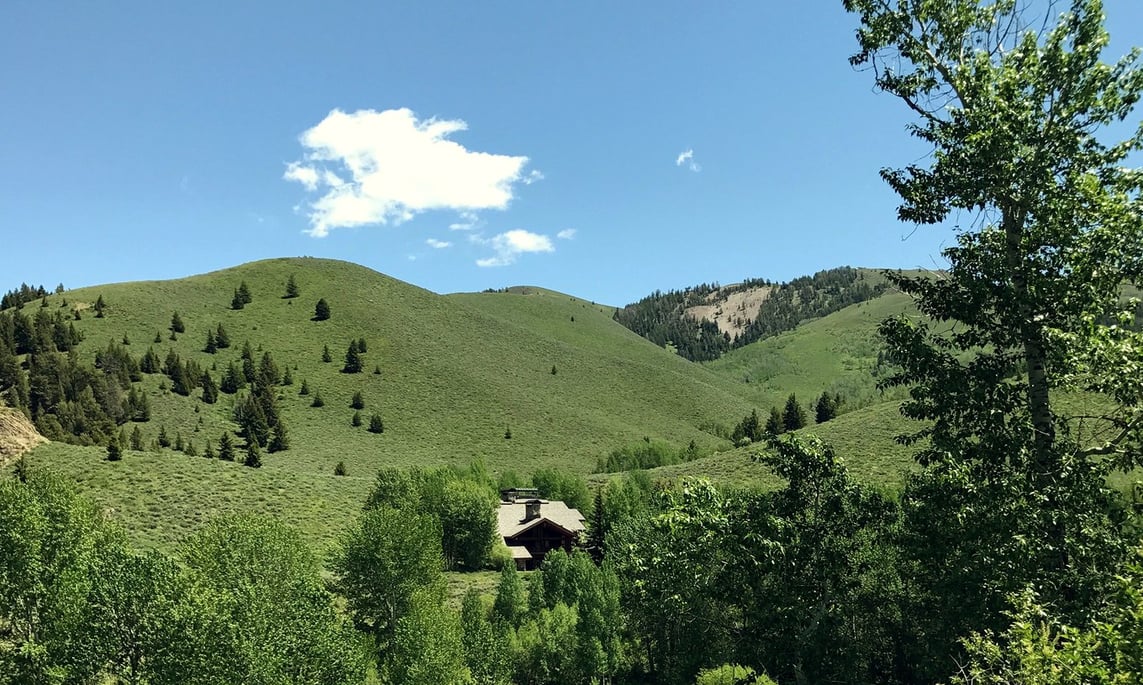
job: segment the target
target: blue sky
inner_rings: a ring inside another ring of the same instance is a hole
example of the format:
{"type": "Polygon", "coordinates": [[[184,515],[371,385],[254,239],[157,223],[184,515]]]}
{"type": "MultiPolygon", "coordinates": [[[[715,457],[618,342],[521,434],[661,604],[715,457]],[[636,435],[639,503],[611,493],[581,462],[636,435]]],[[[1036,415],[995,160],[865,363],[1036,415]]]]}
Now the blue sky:
{"type": "MultiPolygon", "coordinates": [[[[0,8],[0,120],[4,162],[0,168],[0,290],[25,282],[52,287],[187,276],[266,257],[307,255],[350,260],[440,293],[531,283],[611,304],[623,304],[656,290],[753,277],[786,279],[836,265],[926,267],[937,265],[949,231],[896,223],[894,197],[877,176],[878,168],[915,162],[927,152],[904,134],[910,116],[901,104],[872,90],[871,76],[848,67],[855,24],[838,0],[728,3],[436,3],[322,2],[66,3],[8,0],[0,8]]],[[[1114,55],[1143,43],[1143,1],[1106,1],[1114,55]]]]}

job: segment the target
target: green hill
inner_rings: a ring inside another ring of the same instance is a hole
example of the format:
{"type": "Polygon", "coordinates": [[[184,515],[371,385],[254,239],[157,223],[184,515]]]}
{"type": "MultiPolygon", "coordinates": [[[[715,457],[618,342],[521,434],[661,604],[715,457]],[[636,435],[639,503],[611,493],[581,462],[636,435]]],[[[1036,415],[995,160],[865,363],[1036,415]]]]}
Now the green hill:
{"type": "MultiPolygon", "coordinates": [[[[280,368],[290,370],[295,385],[279,387],[279,404],[290,435],[290,450],[266,455],[260,472],[174,452],[128,452],[121,463],[103,462],[103,450],[52,444],[31,456],[87,483],[96,497],[130,522],[144,524],[156,545],[177,535],[191,512],[236,510],[252,502],[269,509],[291,510],[303,528],[325,541],[354,512],[378,466],[464,464],[479,458],[493,471],[512,469],[523,474],[554,465],[587,473],[602,453],[649,436],[682,446],[693,440],[705,451],[727,444],[709,430],[751,410],[742,385],[651,344],[611,320],[611,309],[541,289],[440,296],[350,263],[305,258],[268,260],[186,279],[105,285],[48,296],[48,307],[88,307],[75,325],[85,336],[76,353],[90,363],[97,351],[126,337],[134,357],[153,347],[161,360],[172,350],[219,376],[248,340],[257,357],[269,351],[280,368]],[[385,431],[377,435],[351,425],[353,393],[363,393],[365,424],[373,412],[383,417],[385,431]],[[340,372],[351,339],[366,339],[365,373],[340,372]],[[212,355],[202,351],[207,332],[221,324],[226,328],[233,345],[212,355]],[[239,311],[229,308],[235,288],[245,281],[254,300],[239,311]],[[318,298],[327,299],[333,314],[328,321],[311,321],[318,298]],[[325,407],[311,407],[312,396],[299,396],[301,381],[323,396],[325,407]],[[187,329],[172,341],[167,329],[176,311],[187,329]],[[289,276],[297,282],[300,298],[282,299],[289,276]],[[88,308],[102,296],[106,317],[97,319],[88,308]],[[334,478],[332,468],[343,460],[350,477],[334,478]],[[322,362],[323,346],[330,348],[333,362],[322,362]],[[353,509],[337,518],[328,507],[353,509]]],[[[231,418],[236,395],[224,395],[214,406],[201,402],[199,389],[186,398],[170,391],[165,375],[145,375],[140,384],[150,399],[152,420],[138,425],[149,445],[162,429],[203,451],[205,444],[236,428],[231,418]]]]}

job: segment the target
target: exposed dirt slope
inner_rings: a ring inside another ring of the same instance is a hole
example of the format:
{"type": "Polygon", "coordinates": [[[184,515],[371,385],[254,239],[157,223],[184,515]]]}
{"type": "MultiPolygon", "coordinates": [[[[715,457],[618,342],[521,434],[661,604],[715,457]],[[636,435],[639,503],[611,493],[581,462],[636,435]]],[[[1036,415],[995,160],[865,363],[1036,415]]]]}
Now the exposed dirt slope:
{"type": "Polygon", "coordinates": [[[40,435],[32,423],[20,412],[0,406],[0,466],[7,464],[39,444],[47,442],[47,439],[40,435]]]}

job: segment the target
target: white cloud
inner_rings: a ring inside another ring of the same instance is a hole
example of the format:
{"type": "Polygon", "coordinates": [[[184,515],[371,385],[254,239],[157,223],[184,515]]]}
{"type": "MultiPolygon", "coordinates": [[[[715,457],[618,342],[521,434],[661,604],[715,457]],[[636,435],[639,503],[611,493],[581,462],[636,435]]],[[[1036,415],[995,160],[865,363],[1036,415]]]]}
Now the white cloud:
{"type": "Polygon", "coordinates": [[[462,212],[460,215],[460,220],[449,225],[449,229],[455,231],[469,231],[473,230],[481,225],[479,218],[476,214],[469,212],[462,212]]]}
{"type": "Polygon", "coordinates": [[[524,172],[528,157],[471,151],[448,137],[468,127],[462,120],[418,119],[409,109],[363,110],[348,113],[335,109],[314,127],[304,132],[299,139],[306,151],[304,159],[289,163],[282,178],[301,183],[307,190],[323,192],[322,196],[307,205],[311,236],[322,237],[335,228],[379,224],[401,223],[427,210],[449,209],[465,213],[485,209],[505,209],[513,198],[516,183],[528,184],[543,177],[538,171],[524,172]]]}
{"type": "Polygon", "coordinates": [[[565,240],[573,240],[577,232],[577,229],[571,228],[561,230],[557,234],[557,238],[565,240]]]}
{"type": "Polygon", "coordinates": [[[426,244],[431,247],[437,249],[442,249],[450,247],[452,244],[451,242],[438,240],[439,239],[430,238],[426,240],[426,244]]]}
{"type": "Polygon", "coordinates": [[[489,267],[504,266],[514,263],[519,256],[525,253],[554,252],[555,248],[549,237],[520,229],[514,229],[495,236],[490,239],[479,239],[475,241],[492,246],[496,253],[494,256],[477,260],[476,264],[481,267],[489,267]]]}
{"type": "Polygon", "coordinates": [[[681,167],[685,165],[692,172],[697,172],[701,171],[701,166],[694,161],[694,154],[693,149],[688,149],[678,155],[676,159],[676,166],[681,167]]]}

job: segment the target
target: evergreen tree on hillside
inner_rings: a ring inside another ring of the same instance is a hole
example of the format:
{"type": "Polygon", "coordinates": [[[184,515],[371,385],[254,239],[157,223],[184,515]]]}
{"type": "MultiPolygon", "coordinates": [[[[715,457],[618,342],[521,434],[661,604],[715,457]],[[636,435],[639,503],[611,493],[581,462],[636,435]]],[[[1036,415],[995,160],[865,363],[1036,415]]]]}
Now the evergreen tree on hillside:
{"type": "Polygon", "coordinates": [[[235,362],[231,361],[228,365],[226,370],[223,374],[220,386],[221,391],[228,394],[233,394],[245,386],[245,379],[235,362]]]}
{"type": "Polygon", "coordinates": [[[166,430],[165,425],[161,425],[159,431],[157,438],[158,443],[161,448],[166,448],[171,446],[171,441],[166,430]]]}
{"type": "Polygon", "coordinates": [[[280,380],[280,375],[279,370],[270,353],[267,351],[263,353],[260,361],[258,373],[258,382],[265,387],[276,386],[280,380]]]}
{"type": "Polygon", "coordinates": [[[144,441],[142,431],[137,424],[132,431],[130,439],[130,449],[134,451],[144,451],[144,441]]]}
{"type": "Polygon", "coordinates": [[[314,321],[322,321],[330,319],[330,307],[324,298],[322,298],[317,301],[315,308],[315,314],[313,318],[314,321]]]}
{"type": "Polygon", "coordinates": [[[229,432],[224,432],[219,439],[219,444],[218,459],[226,461],[234,461],[235,457],[234,446],[231,438],[229,432]]]}
{"type": "Polygon", "coordinates": [[[327,363],[332,362],[332,356],[328,347],[329,346],[324,344],[322,354],[322,362],[327,363]]]}
{"type": "Polygon", "coordinates": [[[272,430],[272,433],[268,448],[269,452],[273,453],[287,450],[289,447],[289,442],[288,433],[285,424],[279,420],[272,430]]]}
{"type": "Polygon", "coordinates": [[[254,441],[250,441],[247,446],[246,455],[243,464],[248,467],[255,468],[259,468],[262,466],[261,451],[260,445],[254,441]]]}
{"type": "Polygon", "coordinates": [[[383,422],[379,414],[372,414],[368,428],[369,432],[379,434],[384,432],[384,427],[383,422]]]}
{"type": "Polygon", "coordinates": [[[350,405],[352,409],[359,410],[365,408],[365,403],[361,391],[356,391],[353,396],[350,405]]]}
{"type": "Polygon", "coordinates": [[[204,372],[201,379],[202,389],[203,387],[202,402],[209,404],[213,404],[217,402],[219,389],[212,377],[208,372],[204,372]]]}
{"type": "Polygon", "coordinates": [[[299,396],[305,396],[310,394],[310,390],[306,379],[303,379],[299,391],[299,396]]]}
{"type": "Polygon", "coordinates": [[[219,322],[215,335],[215,344],[218,349],[225,349],[230,347],[230,340],[228,334],[222,324],[219,322]]]}
{"type": "Polygon", "coordinates": [[[96,314],[96,318],[104,318],[105,303],[101,294],[97,298],[94,307],[96,314]]]}
{"type": "Polygon", "coordinates": [[[291,299],[299,296],[300,292],[293,274],[290,274],[287,279],[284,299],[291,299]]]}
{"type": "Polygon", "coordinates": [[[139,366],[140,370],[144,373],[151,374],[160,373],[162,370],[162,364],[154,350],[153,347],[149,347],[147,351],[140,361],[139,366]]]}
{"type": "Polygon", "coordinates": [[[819,397],[815,405],[815,422],[819,424],[831,420],[837,416],[838,406],[834,396],[832,396],[827,392],[823,392],[819,397]]]}
{"type": "Polygon", "coordinates": [[[181,333],[185,332],[185,325],[177,311],[175,311],[172,316],[171,322],[169,328],[174,333],[181,333]]]}
{"type": "Polygon", "coordinates": [[[781,411],[776,407],[772,407],[765,426],[765,432],[770,435],[777,435],[782,434],[785,430],[783,418],[781,411]]]}
{"type": "Polygon", "coordinates": [[[791,393],[786,402],[782,415],[784,428],[786,432],[797,430],[805,426],[807,422],[806,412],[798,402],[794,393],[791,393]]]}
{"type": "Polygon", "coordinates": [[[342,370],[343,373],[360,373],[363,369],[363,362],[357,347],[356,342],[351,342],[346,354],[344,366],[342,370]]]}
{"type": "Polygon", "coordinates": [[[360,411],[355,411],[351,419],[351,425],[354,427],[359,427],[362,425],[363,421],[360,411]]]}
{"type": "Polygon", "coordinates": [[[114,434],[109,440],[107,444],[106,457],[107,461],[118,461],[122,459],[122,453],[123,447],[117,434],[114,434]]]}
{"type": "Polygon", "coordinates": [[[320,390],[315,392],[311,403],[311,407],[319,408],[324,406],[324,401],[321,395],[320,390]]]}
{"type": "Polygon", "coordinates": [[[207,329],[206,339],[204,347],[204,352],[211,354],[216,353],[218,349],[214,332],[212,329],[207,329]]]}
{"type": "Polygon", "coordinates": [[[291,369],[288,366],[282,376],[281,383],[284,386],[291,386],[294,382],[291,369]]]}
{"type": "Polygon", "coordinates": [[[363,354],[367,352],[367,346],[365,338],[362,337],[357,340],[357,346],[358,352],[363,354]]]}

